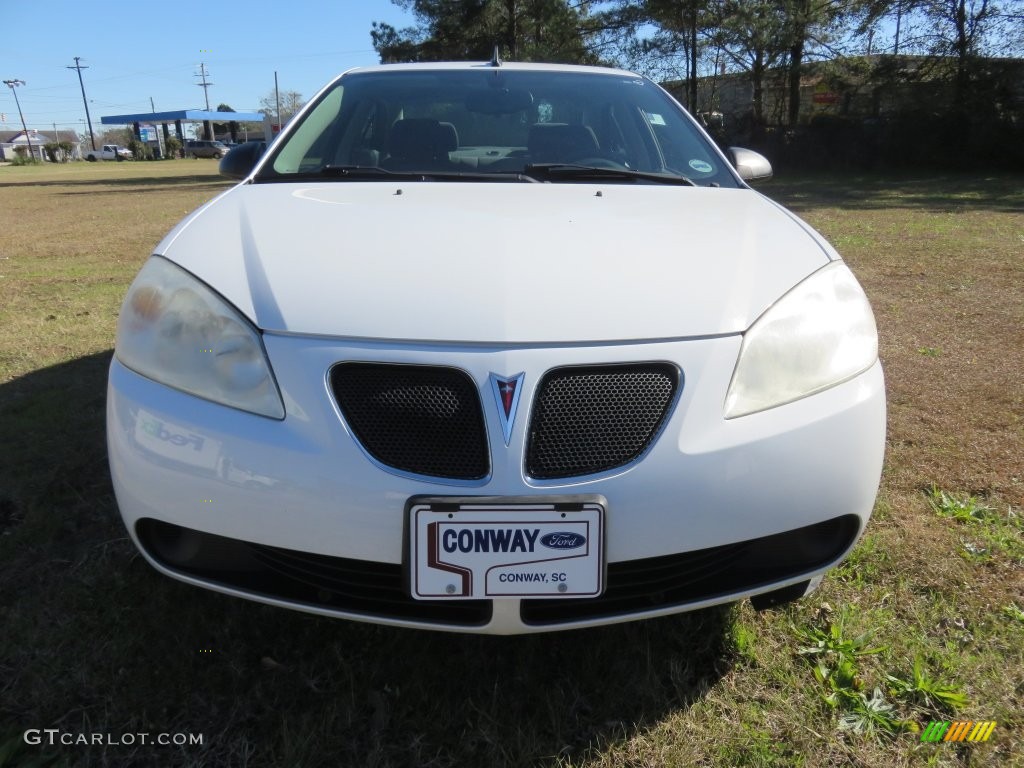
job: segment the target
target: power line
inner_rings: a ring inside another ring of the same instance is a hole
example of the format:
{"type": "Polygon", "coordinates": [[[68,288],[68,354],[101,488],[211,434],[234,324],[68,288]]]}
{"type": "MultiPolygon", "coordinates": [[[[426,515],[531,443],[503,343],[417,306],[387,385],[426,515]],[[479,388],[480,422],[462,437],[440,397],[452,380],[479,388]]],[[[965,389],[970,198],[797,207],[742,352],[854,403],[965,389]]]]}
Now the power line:
{"type": "Polygon", "coordinates": [[[92,150],[96,151],[96,146],[93,129],[83,82],[81,70],[88,67],[80,64],[80,57],[76,56],[74,59],[76,63],[74,66],[67,66],[66,68],[76,70],[79,78],[83,101],[85,109],[92,150]]]}

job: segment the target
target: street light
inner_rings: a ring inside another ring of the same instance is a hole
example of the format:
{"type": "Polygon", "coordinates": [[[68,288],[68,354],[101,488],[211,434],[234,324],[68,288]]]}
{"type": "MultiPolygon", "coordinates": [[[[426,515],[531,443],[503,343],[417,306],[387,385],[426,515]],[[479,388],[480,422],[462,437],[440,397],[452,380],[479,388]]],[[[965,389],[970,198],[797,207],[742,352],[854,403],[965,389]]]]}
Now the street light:
{"type": "Polygon", "coordinates": [[[9,87],[10,87],[14,96],[22,123],[28,147],[30,159],[34,159],[34,154],[30,137],[20,105],[15,88],[26,84],[25,81],[18,79],[9,79],[2,82],[9,87]]]}

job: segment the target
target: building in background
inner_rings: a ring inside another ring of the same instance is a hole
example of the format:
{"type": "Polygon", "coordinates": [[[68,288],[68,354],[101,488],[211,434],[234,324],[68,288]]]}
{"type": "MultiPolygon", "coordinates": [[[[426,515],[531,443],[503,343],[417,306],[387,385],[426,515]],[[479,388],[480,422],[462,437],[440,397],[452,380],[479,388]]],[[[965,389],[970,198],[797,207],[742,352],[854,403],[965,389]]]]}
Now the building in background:
{"type": "Polygon", "coordinates": [[[15,147],[24,147],[28,150],[30,138],[33,157],[38,160],[45,161],[50,160],[43,148],[47,143],[66,142],[71,145],[72,149],[68,159],[78,160],[82,158],[80,138],[76,132],[71,130],[60,130],[55,133],[52,131],[46,132],[30,129],[27,138],[24,131],[0,131],[0,161],[12,162],[16,156],[15,147]]]}

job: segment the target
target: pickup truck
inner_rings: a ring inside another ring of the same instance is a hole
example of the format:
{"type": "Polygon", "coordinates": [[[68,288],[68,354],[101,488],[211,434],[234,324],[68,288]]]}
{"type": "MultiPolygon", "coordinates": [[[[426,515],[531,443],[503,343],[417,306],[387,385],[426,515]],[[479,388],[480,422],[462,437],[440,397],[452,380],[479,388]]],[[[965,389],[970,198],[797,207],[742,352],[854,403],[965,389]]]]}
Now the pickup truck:
{"type": "Polygon", "coordinates": [[[99,160],[119,160],[131,159],[133,155],[129,149],[115,145],[107,144],[109,145],[103,145],[101,149],[93,150],[86,150],[84,154],[85,160],[93,162],[99,160]]]}

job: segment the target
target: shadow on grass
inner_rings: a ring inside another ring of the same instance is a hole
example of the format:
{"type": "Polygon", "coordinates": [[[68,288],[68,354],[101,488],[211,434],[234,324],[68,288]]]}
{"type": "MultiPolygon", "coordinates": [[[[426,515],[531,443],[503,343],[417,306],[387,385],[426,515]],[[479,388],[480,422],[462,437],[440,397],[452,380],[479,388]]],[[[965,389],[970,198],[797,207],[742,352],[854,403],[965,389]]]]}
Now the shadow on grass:
{"type": "Polygon", "coordinates": [[[779,176],[757,187],[758,191],[796,211],[825,207],[838,207],[849,210],[902,209],[939,212],[960,212],[970,210],[997,212],[1024,212],[1024,188],[1019,175],[992,175],[968,174],[886,176],[838,174],[779,176]]]}
{"type": "MultiPolygon", "coordinates": [[[[230,186],[230,182],[211,182],[197,183],[198,179],[184,183],[174,180],[166,181],[163,185],[150,187],[147,191],[160,192],[168,190],[180,189],[185,186],[190,190],[200,191],[207,190],[211,192],[220,192],[225,190],[230,186]]],[[[90,189],[79,191],[59,192],[55,194],[61,197],[76,197],[80,196],[99,197],[107,195],[125,195],[125,190],[121,188],[107,189],[99,189],[95,187],[104,185],[99,184],[90,189]]]]}
{"type": "Polygon", "coordinates": [[[721,608],[674,617],[592,630],[508,638],[467,636],[394,629],[311,616],[210,593],[160,576],[134,551],[117,515],[106,466],[103,412],[109,351],[37,371],[0,387],[0,615],[0,745],[29,728],[57,728],[70,733],[202,733],[203,745],[170,748],[152,745],[19,746],[19,759],[54,758],[75,764],[379,766],[402,765],[555,765],[564,759],[578,760],[625,741],[698,701],[731,666],[731,608],[721,608]]]}
{"type": "Polygon", "coordinates": [[[37,181],[28,176],[16,181],[0,182],[0,188],[13,187],[90,187],[105,186],[137,188],[202,184],[204,185],[227,186],[235,182],[224,177],[205,175],[190,176],[183,167],[181,175],[149,177],[113,176],[108,178],[96,177],[85,179],[56,179],[37,181]]]}

